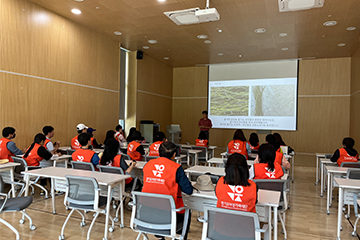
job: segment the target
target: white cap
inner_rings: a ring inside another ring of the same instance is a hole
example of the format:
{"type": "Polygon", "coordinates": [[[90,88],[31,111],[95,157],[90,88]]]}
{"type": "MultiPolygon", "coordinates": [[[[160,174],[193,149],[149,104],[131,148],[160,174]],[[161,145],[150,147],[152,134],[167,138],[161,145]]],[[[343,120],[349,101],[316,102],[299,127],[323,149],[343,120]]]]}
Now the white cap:
{"type": "Polygon", "coordinates": [[[81,123],[79,124],[78,124],[76,128],[78,129],[76,130],[81,130],[89,128],[88,127],[82,123],[81,123]]]}

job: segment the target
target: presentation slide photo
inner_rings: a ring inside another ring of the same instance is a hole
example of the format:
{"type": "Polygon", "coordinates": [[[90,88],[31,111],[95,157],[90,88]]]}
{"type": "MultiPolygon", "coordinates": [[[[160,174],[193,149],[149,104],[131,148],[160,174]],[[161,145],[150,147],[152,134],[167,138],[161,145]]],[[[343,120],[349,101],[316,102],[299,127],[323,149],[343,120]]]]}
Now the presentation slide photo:
{"type": "Polygon", "coordinates": [[[210,103],[210,111],[212,115],[217,116],[249,116],[249,86],[226,86],[224,87],[212,87],[210,95],[211,98],[210,103]]]}

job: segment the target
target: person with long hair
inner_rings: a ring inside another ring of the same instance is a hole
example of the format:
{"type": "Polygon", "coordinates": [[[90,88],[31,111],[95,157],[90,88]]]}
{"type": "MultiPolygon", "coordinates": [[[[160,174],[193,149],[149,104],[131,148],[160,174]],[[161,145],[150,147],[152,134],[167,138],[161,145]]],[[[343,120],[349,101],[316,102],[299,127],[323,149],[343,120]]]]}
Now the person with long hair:
{"type": "Polygon", "coordinates": [[[280,144],[277,140],[272,134],[268,134],[266,137],[266,141],[274,147],[276,156],[275,157],[275,163],[276,163],[280,165],[286,169],[290,169],[291,166],[288,160],[286,159],[285,154],[284,155],[281,151],[280,144]]]}
{"type": "Polygon", "coordinates": [[[250,134],[249,140],[248,144],[250,145],[250,149],[253,150],[258,150],[259,146],[260,146],[259,143],[259,139],[257,133],[254,132],[250,134]]]}
{"type": "Polygon", "coordinates": [[[136,128],[135,127],[131,127],[129,131],[129,133],[127,138],[127,142],[129,143],[133,141],[132,134],[133,136],[133,134],[136,130],[136,128]]]}
{"type": "Polygon", "coordinates": [[[281,165],[275,163],[275,156],[276,156],[274,147],[270,144],[266,143],[267,144],[263,144],[259,147],[258,154],[258,155],[254,162],[253,166],[249,169],[250,175],[250,179],[281,179],[281,178],[284,174],[281,165]]]}
{"type": "Polygon", "coordinates": [[[198,138],[196,139],[196,143],[195,145],[197,146],[208,147],[208,142],[206,133],[204,131],[200,131],[198,138]]]}
{"type": "Polygon", "coordinates": [[[287,146],[284,142],[280,134],[278,133],[273,133],[273,135],[279,143],[281,147],[282,146],[287,146]]]}
{"type": "Polygon", "coordinates": [[[241,129],[239,129],[235,131],[233,138],[233,140],[228,143],[227,149],[227,153],[229,154],[238,153],[244,155],[247,160],[248,158],[248,156],[251,152],[250,146],[247,142],[243,132],[241,129]]]}
{"type": "Polygon", "coordinates": [[[41,161],[44,159],[47,160],[51,159],[52,155],[49,151],[48,152],[44,146],[43,146],[45,142],[46,138],[44,134],[40,133],[39,133],[34,137],[34,141],[31,145],[26,151],[23,157],[26,161],[29,167],[30,166],[39,166],[41,161]]]}
{"type": "Polygon", "coordinates": [[[235,210],[250,212],[256,212],[255,206],[257,201],[257,187],[255,183],[251,180],[249,180],[249,174],[247,162],[243,154],[234,153],[229,157],[225,167],[225,175],[218,180],[215,191],[217,198],[217,207],[235,210]],[[232,193],[238,197],[231,198],[228,193],[232,193]]]}
{"type": "Polygon", "coordinates": [[[115,134],[117,133],[113,130],[108,130],[110,131],[107,131],[105,140],[104,141],[104,145],[106,145],[107,141],[110,139],[115,139],[115,134]]]}
{"type": "Polygon", "coordinates": [[[166,141],[166,137],[164,133],[160,131],[159,131],[154,138],[154,142],[149,146],[149,156],[159,156],[159,148],[162,143],[166,141]]]}

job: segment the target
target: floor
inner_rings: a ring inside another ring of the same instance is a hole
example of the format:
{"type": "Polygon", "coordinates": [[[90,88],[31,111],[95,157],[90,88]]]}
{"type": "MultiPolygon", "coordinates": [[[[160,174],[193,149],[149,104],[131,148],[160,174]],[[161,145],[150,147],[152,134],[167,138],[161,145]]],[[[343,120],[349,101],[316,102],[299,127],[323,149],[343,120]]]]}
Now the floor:
{"type": "MultiPolygon", "coordinates": [[[[288,233],[288,239],[293,240],[305,240],[336,239],[337,211],[337,205],[336,198],[334,198],[330,216],[326,214],[326,197],[320,197],[320,186],[314,186],[315,176],[315,168],[309,164],[298,164],[295,168],[295,181],[292,185],[290,203],[292,208],[286,212],[286,226],[288,233]]],[[[0,215],[0,217],[11,223],[20,233],[22,240],[28,240],[57,239],[60,234],[61,227],[68,213],[63,204],[63,196],[56,196],[57,212],[56,216],[52,214],[51,205],[51,199],[45,199],[37,193],[34,196],[34,201],[27,212],[32,217],[37,228],[35,231],[30,231],[27,222],[23,225],[18,222],[21,217],[21,213],[7,213],[0,215]]],[[[92,214],[88,213],[87,216],[88,221],[86,227],[80,227],[80,218],[74,213],[65,231],[66,239],[72,240],[86,239],[87,230],[91,220],[92,214]]],[[[120,240],[136,239],[136,233],[131,230],[129,226],[130,220],[130,211],[125,209],[125,228],[122,229],[117,225],[114,232],[109,234],[108,240],[122,239],[120,240]]],[[[103,239],[104,225],[105,218],[102,216],[98,218],[92,232],[91,239],[103,239]]],[[[201,239],[202,225],[195,218],[196,214],[193,214],[191,229],[189,235],[189,239],[201,239]]],[[[341,236],[342,240],[356,240],[359,238],[351,236],[352,227],[344,217],[343,220],[343,230],[341,236]]],[[[0,223],[0,240],[7,239],[15,239],[15,235],[7,228],[0,223]]],[[[311,162],[315,162],[315,156],[300,156],[295,161],[311,162]]],[[[281,231],[278,236],[279,240],[285,238],[281,231]]],[[[355,221],[353,212],[350,220],[352,223],[355,221]]],[[[337,196],[336,189],[333,196],[337,196]]],[[[152,235],[149,239],[155,239],[152,235]]],[[[279,229],[282,227],[279,222],[279,229]]]]}

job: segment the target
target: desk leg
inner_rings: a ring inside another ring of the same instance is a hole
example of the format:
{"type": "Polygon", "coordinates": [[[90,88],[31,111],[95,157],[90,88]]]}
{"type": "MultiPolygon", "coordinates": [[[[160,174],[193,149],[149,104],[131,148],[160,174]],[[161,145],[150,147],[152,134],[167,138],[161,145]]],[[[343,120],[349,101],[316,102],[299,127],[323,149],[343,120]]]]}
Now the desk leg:
{"type": "MultiPolygon", "coordinates": [[[[110,213],[111,197],[111,189],[112,189],[111,185],[108,185],[107,203],[106,208],[105,225],[104,236],[103,240],[107,240],[108,235],[108,231],[109,219],[110,213]]],[[[120,198],[122,194],[121,190],[120,189],[120,198]]],[[[120,201],[122,202],[122,198],[120,201]]],[[[121,214],[122,216],[122,211],[121,214]]]]}
{"type": "Polygon", "coordinates": [[[337,228],[337,240],[341,240],[340,235],[341,227],[342,213],[343,197],[343,188],[341,187],[339,187],[339,196],[338,211],[337,228]]]}
{"type": "Polygon", "coordinates": [[[269,240],[271,240],[272,236],[272,208],[270,207],[268,207],[269,213],[269,217],[268,221],[269,227],[269,240]]]}
{"type": "Polygon", "coordinates": [[[25,190],[25,194],[23,195],[28,196],[29,184],[29,178],[30,180],[29,174],[25,174],[25,183],[26,181],[25,190]]]}
{"type": "Polygon", "coordinates": [[[54,191],[55,187],[55,182],[54,178],[51,178],[51,190],[52,202],[53,214],[56,214],[55,199],[55,189],[54,191]]]}
{"type": "Polygon", "coordinates": [[[293,155],[291,159],[292,159],[292,163],[291,166],[292,164],[291,168],[292,174],[291,179],[292,177],[292,182],[294,182],[294,166],[295,168],[294,163],[295,156],[293,155]]]}
{"type": "Polygon", "coordinates": [[[277,207],[274,207],[274,240],[277,240],[277,234],[278,222],[277,217],[278,215],[278,211],[277,207]]]}
{"type": "Polygon", "coordinates": [[[315,185],[317,185],[319,181],[319,157],[316,157],[316,178],[315,185]]]}
{"type": "Polygon", "coordinates": [[[198,165],[198,155],[199,154],[195,153],[195,165],[198,165]]]}
{"type": "Polygon", "coordinates": [[[330,184],[331,180],[331,174],[328,170],[327,176],[328,180],[327,193],[327,213],[329,216],[330,212],[329,208],[330,206],[330,201],[331,201],[330,197],[330,193],[331,189],[330,191],[331,185],[330,187],[331,182],[330,184]]]}
{"type": "Polygon", "coordinates": [[[68,168],[68,163],[69,159],[66,159],[65,162],[65,168],[68,168]]]}
{"type": "MultiPolygon", "coordinates": [[[[14,168],[11,168],[10,171],[10,178],[13,183],[14,181],[14,168]]],[[[15,186],[16,185],[12,184],[11,183],[12,195],[14,199],[16,197],[15,190],[15,186]]]]}
{"type": "Polygon", "coordinates": [[[215,149],[212,149],[212,156],[210,157],[214,158],[215,156],[215,149]]]}
{"type": "Polygon", "coordinates": [[[121,217],[120,228],[123,228],[124,226],[124,222],[123,215],[124,217],[123,211],[124,207],[123,202],[122,198],[123,200],[123,189],[125,189],[125,181],[122,181],[120,185],[120,197],[121,201],[120,212],[121,216],[119,217],[121,217]]]}
{"type": "Polygon", "coordinates": [[[320,196],[323,197],[324,185],[324,171],[323,167],[324,163],[323,165],[322,161],[320,161],[320,170],[321,174],[320,177],[320,181],[321,189],[320,196]]]}

